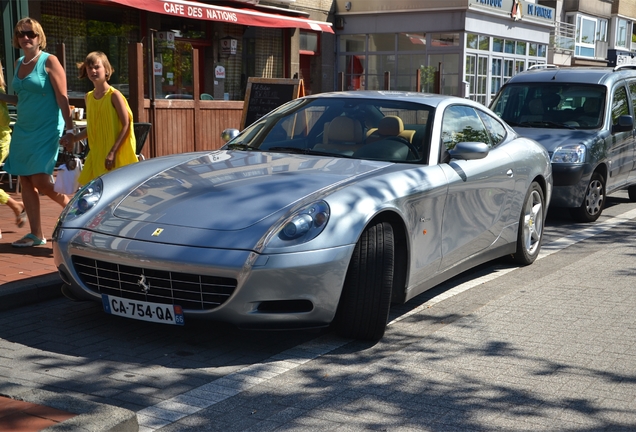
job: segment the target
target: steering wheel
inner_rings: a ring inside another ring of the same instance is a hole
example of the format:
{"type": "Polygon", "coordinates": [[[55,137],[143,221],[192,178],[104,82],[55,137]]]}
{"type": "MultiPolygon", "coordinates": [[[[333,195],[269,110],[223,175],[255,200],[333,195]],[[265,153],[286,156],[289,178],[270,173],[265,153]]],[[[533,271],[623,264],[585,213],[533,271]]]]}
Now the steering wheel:
{"type": "Polygon", "coordinates": [[[389,141],[394,141],[404,145],[407,146],[411,154],[416,157],[413,159],[417,160],[420,159],[419,151],[418,151],[417,147],[405,138],[400,136],[394,136],[390,137],[386,137],[382,139],[389,141]]]}

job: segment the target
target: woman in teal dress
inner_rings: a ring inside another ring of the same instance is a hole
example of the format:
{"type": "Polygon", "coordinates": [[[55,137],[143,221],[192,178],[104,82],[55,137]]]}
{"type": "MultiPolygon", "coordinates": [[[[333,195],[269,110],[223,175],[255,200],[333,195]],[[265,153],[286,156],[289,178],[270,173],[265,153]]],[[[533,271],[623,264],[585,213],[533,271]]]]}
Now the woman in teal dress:
{"type": "Polygon", "coordinates": [[[18,96],[4,96],[6,102],[17,103],[17,120],[14,126],[9,153],[4,169],[13,175],[20,176],[22,196],[30,227],[30,233],[11,245],[18,247],[26,247],[43,245],[47,243],[42,231],[40,211],[40,194],[48,196],[63,207],[69,202],[69,196],[55,192],[52,175],[57,159],[60,135],[73,132],[73,125],[68,98],[65,71],[56,57],[42,51],[46,48],[46,40],[44,32],[39,22],[30,18],[24,18],[17,23],[14,30],[13,46],[23,50],[24,54],[16,63],[12,85],[18,96]]]}

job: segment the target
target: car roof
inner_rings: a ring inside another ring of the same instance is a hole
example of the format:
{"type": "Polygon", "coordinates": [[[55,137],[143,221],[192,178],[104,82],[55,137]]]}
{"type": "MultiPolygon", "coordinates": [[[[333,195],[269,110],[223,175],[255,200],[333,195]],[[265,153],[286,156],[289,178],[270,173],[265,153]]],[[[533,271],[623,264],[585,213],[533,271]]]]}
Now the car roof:
{"type": "Polygon", "coordinates": [[[383,91],[363,90],[361,91],[347,91],[320,93],[305,97],[308,98],[341,98],[364,99],[377,99],[398,100],[408,102],[421,103],[436,107],[443,103],[452,103],[453,101],[460,102],[483,109],[488,108],[477,102],[467,99],[454,96],[429,93],[425,93],[401,91],[383,91]]]}
{"type": "Polygon", "coordinates": [[[530,83],[538,82],[555,83],[581,83],[609,85],[619,80],[627,78],[636,78],[636,69],[626,69],[628,68],[617,70],[605,67],[571,67],[573,68],[545,69],[530,70],[516,75],[509,80],[507,84],[530,83]]]}

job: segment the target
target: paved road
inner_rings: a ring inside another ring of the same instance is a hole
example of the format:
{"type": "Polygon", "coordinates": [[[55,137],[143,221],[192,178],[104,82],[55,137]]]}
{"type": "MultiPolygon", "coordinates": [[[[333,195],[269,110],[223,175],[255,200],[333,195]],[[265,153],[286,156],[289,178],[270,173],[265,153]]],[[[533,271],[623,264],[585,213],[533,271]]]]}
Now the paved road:
{"type": "Polygon", "coordinates": [[[59,299],[0,313],[0,379],[136,411],[142,431],[259,430],[292,430],[491,431],[563,431],[636,430],[636,283],[636,206],[618,194],[597,224],[575,225],[556,211],[550,214],[542,258],[529,267],[515,268],[502,259],[481,267],[428,292],[391,312],[391,323],[382,342],[372,345],[339,338],[327,330],[306,332],[244,332],[225,325],[190,320],[184,328],[163,326],[104,315],[99,304],[75,303],[59,299]]]}

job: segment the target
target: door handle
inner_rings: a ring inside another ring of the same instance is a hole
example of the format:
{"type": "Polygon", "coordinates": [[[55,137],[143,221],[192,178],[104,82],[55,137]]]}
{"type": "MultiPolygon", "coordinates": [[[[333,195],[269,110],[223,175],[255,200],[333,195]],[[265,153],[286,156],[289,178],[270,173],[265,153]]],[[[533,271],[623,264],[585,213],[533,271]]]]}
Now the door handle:
{"type": "Polygon", "coordinates": [[[509,177],[513,177],[513,171],[512,169],[508,169],[506,173],[507,176],[509,177]]]}

